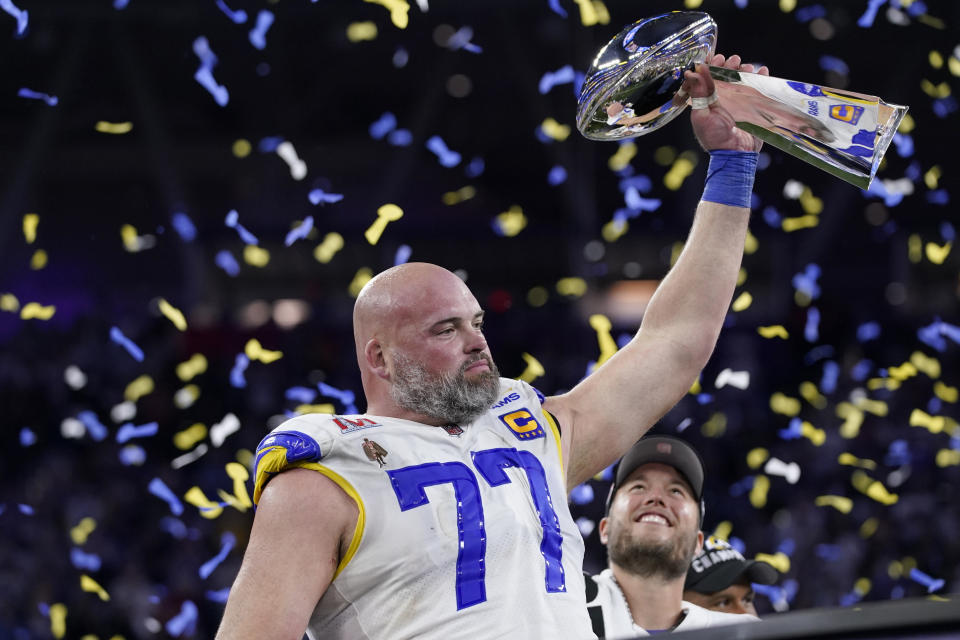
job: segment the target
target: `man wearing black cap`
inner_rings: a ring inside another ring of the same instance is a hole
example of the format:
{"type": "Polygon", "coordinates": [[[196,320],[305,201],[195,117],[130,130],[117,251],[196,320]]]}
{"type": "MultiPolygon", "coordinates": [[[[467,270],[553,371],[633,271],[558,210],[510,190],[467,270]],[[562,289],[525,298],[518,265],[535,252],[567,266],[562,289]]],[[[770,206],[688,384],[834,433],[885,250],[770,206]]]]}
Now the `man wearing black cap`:
{"type": "Polygon", "coordinates": [[[765,562],[745,559],[743,555],[724,540],[712,536],[704,542],[703,549],[693,560],[687,573],[683,596],[684,600],[711,610],[732,613],[743,613],[758,616],[754,605],[754,593],[751,583],[770,585],[775,583],[779,574],[773,566],[765,562]]]}
{"type": "Polygon", "coordinates": [[[693,558],[702,547],[704,537],[700,530],[704,509],[702,498],[704,475],[702,460],[695,450],[682,440],[669,436],[652,436],[640,439],[619,462],[607,504],[607,514],[599,523],[600,539],[608,548],[609,568],[586,581],[588,611],[597,636],[609,639],[631,637],[665,631],[681,631],[756,620],[753,616],[712,611],[683,600],[684,581],[693,558]]]}

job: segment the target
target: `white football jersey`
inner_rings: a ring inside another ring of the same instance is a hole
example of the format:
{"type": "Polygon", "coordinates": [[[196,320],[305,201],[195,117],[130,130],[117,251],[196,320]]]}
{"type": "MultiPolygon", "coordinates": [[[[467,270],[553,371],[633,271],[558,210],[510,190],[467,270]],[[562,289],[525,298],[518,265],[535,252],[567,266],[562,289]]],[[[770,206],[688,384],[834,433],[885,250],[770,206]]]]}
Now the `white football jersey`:
{"type": "Polygon", "coordinates": [[[359,516],[353,539],[328,589],[315,608],[308,627],[310,639],[495,638],[594,638],[586,612],[582,568],[584,543],[568,509],[558,430],[551,416],[541,409],[541,396],[527,383],[502,378],[499,402],[468,426],[435,427],[401,419],[370,415],[342,416],[307,414],[284,422],[261,442],[256,457],[254,501],[272,475],[289,468],[306,467],[332,478],[357,504],[359,516]]]}

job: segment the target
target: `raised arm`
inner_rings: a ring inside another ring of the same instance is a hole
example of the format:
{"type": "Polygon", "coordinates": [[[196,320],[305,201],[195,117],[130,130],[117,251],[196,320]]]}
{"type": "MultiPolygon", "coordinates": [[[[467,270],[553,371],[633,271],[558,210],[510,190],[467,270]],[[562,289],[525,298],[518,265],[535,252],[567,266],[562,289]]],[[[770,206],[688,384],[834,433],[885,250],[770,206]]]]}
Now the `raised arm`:
{"type": "MultiPolygon", "coordinates": [[[[568,393],[546,399],[545,408],[559,418],[569,490],[615,461],[688,391],[714,349],[735,288],[747,230],[750,198],[760,141],[734,126],[734,120],[720,102],[707,100],[714,92],[714,83],[705,65],[698,65],[696,72],[687,71],[685,87],[693,99],[691,121],[699,142],[711,155],[706,187],[683,251],[650,300],[638,333],[626,346],[568,393]]],[[[739,55],[726,60],[718,54],[709,63],[752,73],[752,65],[741,65],[739,55]]],[[[765,66],[757,72],[769,74],[765,66]]]]}
{"type": "Polygon", "coordinates": [[[278,475],[267,484],[260,499],[242,565],[230,592],[221,624],[216,636],[217,640],[251,639],[301,640],[315,606],[333,579],[339,562],[353,533],[358,515],[357,506],[334,482],[317,472],[305,469],[292,469],[278,475]]]}

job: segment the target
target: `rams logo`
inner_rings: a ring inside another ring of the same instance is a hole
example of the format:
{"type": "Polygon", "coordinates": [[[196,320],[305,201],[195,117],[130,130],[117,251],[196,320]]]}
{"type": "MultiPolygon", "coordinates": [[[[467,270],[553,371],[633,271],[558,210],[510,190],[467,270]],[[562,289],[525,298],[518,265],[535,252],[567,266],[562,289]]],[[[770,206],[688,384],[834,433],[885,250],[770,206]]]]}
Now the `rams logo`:
{"type": "Polygon", "coordinates": [[[545,437],[545,433],[544,429],[538,422],[534,416],[526,408],[523,408],[498,416],[499,418],[517,439],[523,441],[545,437]]]}
{"type": "Polygon", "coordinates": [[[856,125],[864,111],[863,107],[851,105],[831,105],[829,112],[830,117],[837,120],[853,125],[856,125]]]}

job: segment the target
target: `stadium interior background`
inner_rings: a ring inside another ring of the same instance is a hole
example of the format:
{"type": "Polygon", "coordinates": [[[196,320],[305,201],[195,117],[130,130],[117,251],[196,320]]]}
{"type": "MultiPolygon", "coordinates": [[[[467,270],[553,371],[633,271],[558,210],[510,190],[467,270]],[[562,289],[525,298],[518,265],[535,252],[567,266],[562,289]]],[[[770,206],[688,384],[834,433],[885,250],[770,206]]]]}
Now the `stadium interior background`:
{"type": "MultiPolygon", "coordinates": [[[[587,141],[575,130],[576,84],[600,46],[629,22],[667,10],[693,8],[709,12],[719,25],[718,51],[769,65],[775,76],[874,94],[911,108],[870,192],[864,192],[774,149],[765,149],[757,179],[745,274],[714,355],[695,388],[653,430],[687,437],[707,460],[705,532],[718,530],[786,571],[777,589],[759,596],[762,613],[957,592],[960,585],[960,439],[957,392],[960,382],[960,275],[952,198],[957,170],[960,5],[954,2],[757,0],[656,1],[411,2],[402,29],[383,5],[357,1],[253,0],[14,0],[30,17],[22,36],[10,12],[0,14],[3,72],[0,127],[0,456],[0,638],[213,636],[253,518],[232,478],[267,431],[297,409],[348,412],[347,390],[364,409],[351,332],[352,297],[363,279],[402,260],[430,261],[461,272],[486,310],[487,338],[503,376],[528,378],[547,395],[573,387],[603,352],[595,313],[608,317],[614,342],[634,333],[648,297],[683,241],[702,189],[705,163],[685,117],[628,145],[587,141]],[[404,211],[372,245],[364,235],[388,202],[404,211]],[[203,66],[229,94],[224,107],[193,76],[203,66]],[[218,61],[201,62],[202,36],[218,61]]],[[[603,475],[574,491],[572,508],[585,534],[589,572],[606,564],[595,529],[610,482],[603,475]]]]}

